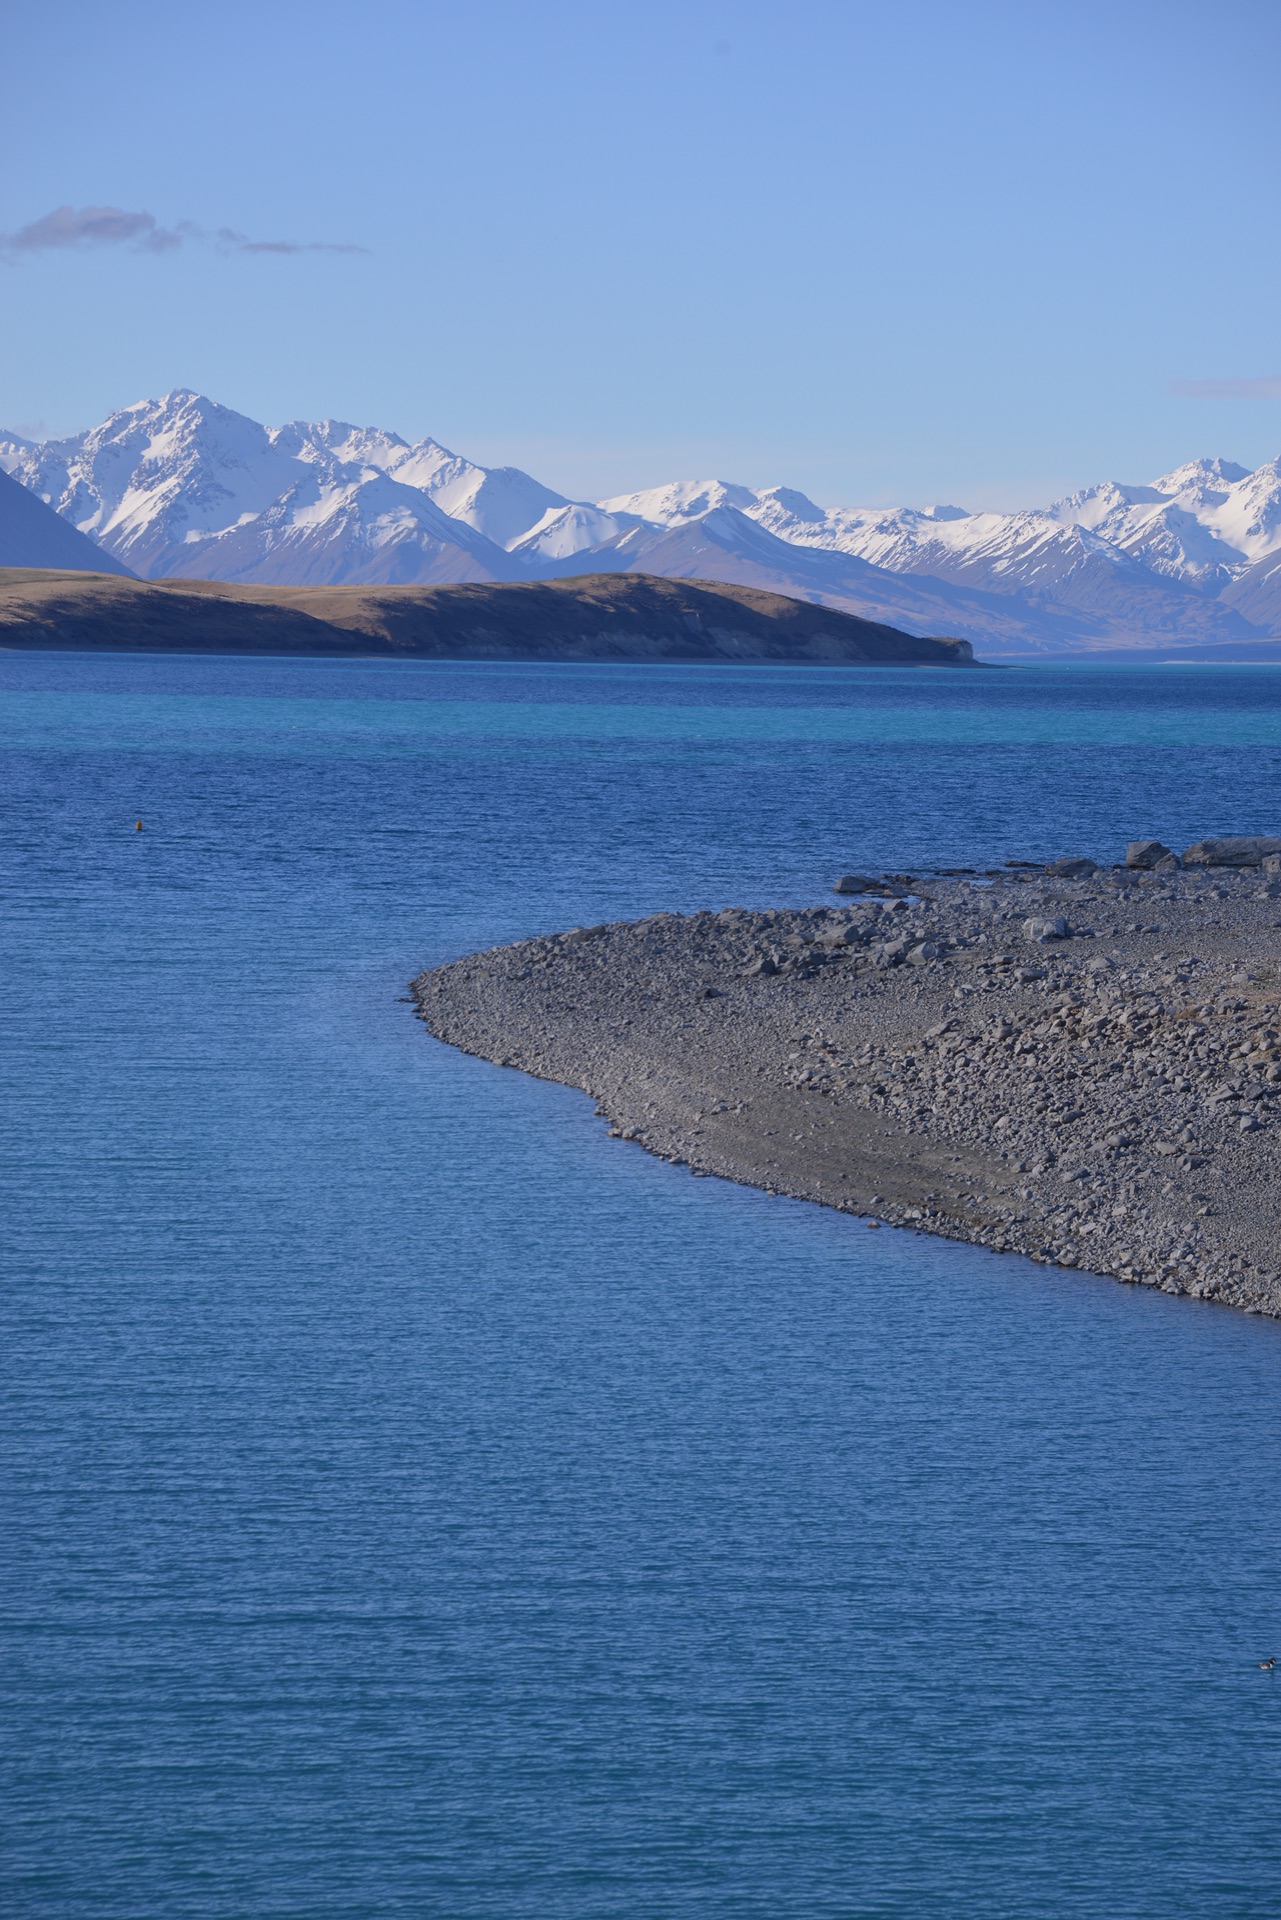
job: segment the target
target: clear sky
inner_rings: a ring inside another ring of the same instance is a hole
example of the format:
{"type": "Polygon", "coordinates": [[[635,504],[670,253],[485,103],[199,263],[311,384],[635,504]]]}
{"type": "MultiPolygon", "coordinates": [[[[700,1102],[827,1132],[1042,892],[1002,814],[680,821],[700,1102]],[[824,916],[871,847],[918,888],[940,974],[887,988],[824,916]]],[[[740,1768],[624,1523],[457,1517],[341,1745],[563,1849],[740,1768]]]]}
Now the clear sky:
{"type": "Polygon", "coordinates": [[[136,399],[189,384],[266,422],[332,416],[436,438],[485,463],[514,462],[574,496],[597,496],[692,475],[798,486],[825,503],[1033,504],[1099,478],[1147,479],[1195,454],[1221,452],[1250,466],[1281,453],[1281,7],[1276,0],[842,0],[376,0],[228,0],[188,7],[171,0],[0,0],[0,232],[0,423],[27,433],[71,432],[136,399]],[[58,207],[119,209],[130,221],[52,222],[58,207]],[[316,250],[261,250],[259,242],[322,243],[316,250]]]}

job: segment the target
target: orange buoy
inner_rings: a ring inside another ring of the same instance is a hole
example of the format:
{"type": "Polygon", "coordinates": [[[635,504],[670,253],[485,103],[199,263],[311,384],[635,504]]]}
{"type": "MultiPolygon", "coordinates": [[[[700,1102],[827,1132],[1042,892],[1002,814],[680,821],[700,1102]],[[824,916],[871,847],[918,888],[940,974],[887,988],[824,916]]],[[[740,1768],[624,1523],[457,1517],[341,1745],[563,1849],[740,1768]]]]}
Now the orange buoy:
{"type": "Polygon", "coordinates": [[[138,819],[135,824],[135,831],[141,831],[143,827],[142,820],[138,819]]]}

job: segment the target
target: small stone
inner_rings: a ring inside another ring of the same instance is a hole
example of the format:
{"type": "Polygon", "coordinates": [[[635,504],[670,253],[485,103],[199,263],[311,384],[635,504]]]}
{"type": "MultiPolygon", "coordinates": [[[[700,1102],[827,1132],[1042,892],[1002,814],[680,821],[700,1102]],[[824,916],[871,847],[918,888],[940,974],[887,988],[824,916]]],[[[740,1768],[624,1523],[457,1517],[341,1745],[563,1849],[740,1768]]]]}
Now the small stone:
{"type": "Polygon", "coordinates": [[[1024,924],[1024,932],[1027,939],[1043,944],[1050,941],[1069,937],[1069,926],[1064,916],[1058,916],[1053,919],[1029,919],[1024,924]]]}
{"type": "Polygon", "coordinates": [[[1048,974],[1047,969],[1037,966],[1025,966],[1015,969],[1015,978],[1022,983],[1028,983],[1047,978],[1048,974]]]}
{"type": "Polygon", "coordinates": [[[938,945],[931,941],[924,941],[911,948],[906,957],[910,964],[917,965],[924,964],[939,957],[941,951],[938,945]]]}
{"type": "Polygon", "coordinates": [[[847,874],[840,877],[832,890],[840,894],[860,894],[878,887],[882,883],[869,876],[854,874],[847,874]]]}

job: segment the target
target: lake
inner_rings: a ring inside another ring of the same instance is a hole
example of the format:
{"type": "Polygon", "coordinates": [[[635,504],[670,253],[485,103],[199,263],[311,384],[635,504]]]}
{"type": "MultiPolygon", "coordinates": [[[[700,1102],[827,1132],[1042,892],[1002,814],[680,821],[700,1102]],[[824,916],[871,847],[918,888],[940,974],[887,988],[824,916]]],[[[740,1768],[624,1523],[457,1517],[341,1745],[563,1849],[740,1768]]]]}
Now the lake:
{"type": "Polygon", "coordinates": [[[1020,672],[547,666],[0,653],[4,802],[2,1293],[4,1911],[27,1920],[435,1920],[1273,1920],[1281,1904],[1281,1679],[1256,1664],[1281,1649],[1281,1324],[855,1220],[671,1168],[608,1136],[585,1096],[454,1054],[429,1038],[402,996],[424,965],[525,934],[659,910],[822,902],[840,871],[1121,852],[1127,838],[1279,831],[1281,670],[1039,667],[1020,672]]]}

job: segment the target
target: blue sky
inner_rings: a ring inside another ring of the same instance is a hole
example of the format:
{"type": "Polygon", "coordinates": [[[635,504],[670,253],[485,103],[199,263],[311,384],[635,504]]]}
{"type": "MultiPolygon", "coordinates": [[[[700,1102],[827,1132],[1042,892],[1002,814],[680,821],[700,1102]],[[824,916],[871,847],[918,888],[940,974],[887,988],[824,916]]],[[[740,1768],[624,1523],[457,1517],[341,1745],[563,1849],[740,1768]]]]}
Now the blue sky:
{"type": "Polygon", "coordinates": [[[0,231],[17,236],[60,206],[114,208],[155,222],[68,247],[47,227],[0,255],[0,424],[51,435],[74,430],[137,398],[189,384],[267,422],[329,415],[435,437],[481,461],[518,463],[571,495],[596,496],[694,474],[801,487],[825,503],[1033,504],[1103,476],[1142,480],[1202,452],[1255,464],[1281,453],[1281,276],[1275,199],[1281,159],[1281,8],[1272,0],[1085,0],[1085,4],[722,0],[466,1],[221,1],[216,5],[1,4],[0,231]],[[258,251],[259,241],[366,249],[258,251]]]}

